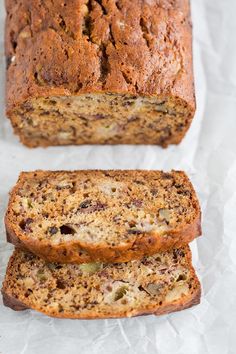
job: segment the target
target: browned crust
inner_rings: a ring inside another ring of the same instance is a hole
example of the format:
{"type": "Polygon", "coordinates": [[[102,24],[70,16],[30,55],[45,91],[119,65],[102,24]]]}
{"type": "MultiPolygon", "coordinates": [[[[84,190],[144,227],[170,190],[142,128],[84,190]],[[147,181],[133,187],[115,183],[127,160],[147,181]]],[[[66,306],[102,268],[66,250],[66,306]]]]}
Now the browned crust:
{"type": "MultiPolygon", "coordinates": [[[[196,305],[200,303],[201,295],[201,286],[195,271],[191,263],[191,251],[187,245],[188,250],[187,255],[187,261],[186,261],[189,265],[191,273],[191,277],[193,280],[193,288],[192,293],[188,295],[182,296],[180,300],[174,301],[171,303],[165,303],[161,305],[157,304],[157,307],[150,307],[144,311],[132,311],[120,314],[114,313],[108,315],[99,313],[99,314],[94,313],[89,316],[85,316],[80,314],[68,313],[57,313],[53,312],[51,313],[44,311],[39,307],[35,306],[33,307],[25,303],[23,299],[17,299],[11,294],[11,289],[7,288],[6,279],[3,283],[3,286],[1,290],[3,298],[4,305],[16,311],[19,311],[28,309],[32,309],[51,317],[61,318],[80,319],[95,319],[118,318],[131,317],[147,315],[151,315],[153,314],[157,316],[167,314],[173,312],[177,312],[191,307],[196,305]]],[[[10,273],[12,265],[14,261],[14,252],[10,259],[7,268],[6,274],[10,273]]]]}
{"type": "Polygon", "coordinates": [[[15,230],[15,225],[11,223],[9,216],[12,206],[14,195],[19,187],[22,179],[24,178],[24,173],[21,174],[15,187],[13,188],[5,217],[5,224],[7,237],[7,241],[13,244],[17,247],[24,250],[28,250],[37,255],[50,262],[71,263],[84,263],[96,261],[107,262],[125,262],[136,259],[140,259],[147,255],[152,255],[160,251],[165,251],[174,248],[178,248],[189,243],[195,238],[201,235],[201,212],[198,200],[196,194],[192,185],[185,173],[180,171],[175,171],[183,174],[183,177],[192,188],[192,198],[195,204],[196,210],[195,218],[191,224],[187,224],[184,228],[180,229],[172,230],[167,234],[145,233],[137,236],[134,242],[127,243],[124,245],[112,246],[102,243],[96,245],[84,243],[78,240],[65,242],[52,246],[48,240],[43,240],[39,241],[28,237],[23,233],[15,230]]]}
{"type": "Polygon", "coordinates": [[[103,5],[108,15],[104,14],[98,1],[90,1],[88,5],[89,11],[88,15],[93,24],[90,35],[83,35],[83,26],[85,15],[82,10],[88,1],[65,0],[63,4],[58,0],[54,1],[53,5],[47,0],[43,2],[26,0],[20,1],[6,0],[6,7],[8,14],[6,24],[6,55],[11,57],[17,55],[16,61],[9,66],[7,75],[8,81],[7,89],[9,109],[30,97],[80,94],[84,92],[109,92],[153,95],[166,93],[184,100],[194,108],[195,102],[193,83],[192,56],[192,37],[189,0],[178,0],[172,1],[166,0],[150,2],[131,2],[127,0],[122,1],[122,9],[118,9],[112,0],[103,5]],[[151,58],[150,53],[153,49],[152,45],[145,36],[147,30],[148,20],[153,24],[152,32],[148,34],[151,42],[151,36],[168,36],[167,41],[171,42],[173,46],[174,56],[168,57],[171,53],[163,52],[158,46],[153,53],[159,58],[159,62],[148,68],[146,64],[151,58]],[[103,44],[105,47],[109,70],[105,79],[101,83],[101,65],[100,58],[103,44]],[[41,65],[44,69],[41,75],[44,83],[39,84],[34,76],[35,69],[41,65]],[[176,64],[174,60],[175,55],[182,59],[180,72],[171,75],[176,64]],[[117,26],[118,21],[124,22],[130,31],[124,31],[117,26]],[[123,75],[128,69],[132,71],[133,77],[126,81],[123,75]],[[74,53],[67,62],[64,50],[74,53]],[[161,28],[153,26],[159,21],[164,24],[161,28]],[[61,15],[64,21],[63,27],[58,19],[61,15]],[[35,53],[39,56],[37,62],[33,60],[35,53]],[[22,29],[26,31],[27,37],[22,35],[22,29]],[[81,49],[80,54],[76,53],[76,49],[81,49]],[[40,55],[39,48],[44,49],[40,55]],[[123,62],[125,57],[125,67],[123,62]],[[168,71],[164,65],[168,66],[168,71]],[[93,61],[91,66],[91,57],[93,61]]]}
{"type": "MultiPolygon", "coordinates": [[[[114,1],[99,2],[94,0],[84,1],[66,0],[62,2],[57,0],[52,3],[47,0],[43,2],[26,0],[20,1],[6,0],[7,15],[5,41],[6,53],[9,63],[7,74],[6,94],[7,98],[7,113],[14,127],[14,110],[26,101],[36,97],[67,96],[80,95],[86,93],[114,93],[150,96],[170,96],[181,101],[188,106],[189,114],[186,118],[186,130],[165,142],[164,146],[171,144],[178,144],[182,139],[191,123],[196,107],[194,88],[192,56],[192,28],[190,14],[189,0],[177,0],[173,1],[165,0],[149,2],[123,0],[119,10],[114,1]],[[88,33],[84,33],[84,27],[87,21],[91,21],[87,29],[88,33]],[[129,30],[124,30],[116,24],[123,23],[129,30]],[[83,12],[85,5],[89,8],[88,16],[83,12]],[[160,39],[160,45],[154,43],[157,35],[160,39]],[[167,50],[162,50],[165,45],[167,50]],[[15,58],[13,63],[10,58],[15,58]],[[62,7],[63,3],[67,6],[62,7]]],[[[48,146],[47,142],[37,138],[37,144],[24,137],[15,125],[15,132],[20,134],[21,141],[30,147],[41,145],[48,146]]],[[[149,140],[142,143],[149,144],[149,140]]]]}
{"type": "Polygon", "coordinates": [[[15,311],[21,311],[29,309],[25,304],[12,296],[10,296],[3,288],[2,290],[2,297],[4,306],[8,307],[14,310],[15,311]]]}

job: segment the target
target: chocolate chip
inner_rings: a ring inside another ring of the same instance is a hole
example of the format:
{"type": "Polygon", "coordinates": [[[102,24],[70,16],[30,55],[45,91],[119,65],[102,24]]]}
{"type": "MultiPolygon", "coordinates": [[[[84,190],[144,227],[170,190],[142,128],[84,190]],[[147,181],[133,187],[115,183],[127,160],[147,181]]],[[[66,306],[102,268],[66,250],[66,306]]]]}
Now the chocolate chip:
{"type": "Polygon", "coordinates": [[[34,292],[30,289],[27,289],[27,290],[24,295],[25,295],[26,299],[27,298],[34,292]]]}
{"type": "Polygon", "coordinates": [[[58,278],[56,284],[57,288],[61,289],[65,289],[66,288],[66,284],[63,280],[59,279],[58,278]]]}
{"type": "Polygon", "coordinates": [[[60,228],[60,230],[61,234],[68,235],[68,234],[72,235],[75,234],[75,230],[71,227],[68,225],[62,225],[60,228]]]}
{"type": "Polygon", "coordinates": [[[53,226],[54,227],[50,227],[49,226],[48,231],[51,235],[57,234],[56,233],[59,231],[57,227],[53,226]]]}
{"type": "Polygon", "coordinates": [[[177,279],[176,282],[183,281],[187,279],[186,275],[184,274],[180,274],[177,279]]]}
{"type": "Polygon", "coordinates": [[[100,202],[99,201],[95,202],[91,201],[92,200],[88,200],[83,202],[79,205],[79,207],[78,211],[80,212],[87,213],[91,213],[96,211],[103,210],[107,208],[107,205],[100,202]]]}
{"type": "Polygon", "coordinates": [[[156,189],[151,189],[150,192],[153,196],[156,196],[158,194],[158,190],[156,189]]]}
{"type": "Polygon", "coordinates": [[[32,231],[29,225],[33,222],[33,219],[31,218],[27,218],[26,220],[22,220],[19,225],[23,231],[24,230],[26,232],[32,232],[32,231]]]}
{"type": "Polygon", "coordinates": [[[91,207],[91,200],[87,200],[85,201],[81,203],[80,202],[79,208],[85,209],[89,207],[90,205],[91,207]]]}

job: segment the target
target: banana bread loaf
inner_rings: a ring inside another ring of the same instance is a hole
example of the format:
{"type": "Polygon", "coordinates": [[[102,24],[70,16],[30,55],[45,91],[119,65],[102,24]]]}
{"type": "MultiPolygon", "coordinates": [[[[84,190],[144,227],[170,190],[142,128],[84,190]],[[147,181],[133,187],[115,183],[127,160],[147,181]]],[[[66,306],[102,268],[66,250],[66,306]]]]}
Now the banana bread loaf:
{"type": "Polygon", "coordinates": [[[12,191],[5,219],[8,241],[23,249],[27,249],[49,261],[65,263],[85,263],[93,261],[114,262],[122,262],[141,258],[145,255],[151,255],[160,250],[164,250],[185,245],[201,234],[200,217],[200,207],[192,185],[185,173],[180,171],[173,171],[169,173],[158,171],[100,171],[88,170],[86,171],[38,171],[21,173],[18,182],[12,191]]]}
{"type": "Polygon", "coordinates": [[[24,144],[31,147],[54,145],[83,144],[159,144],[165,147],[169,144],[176,144],[181,141],[191,123],[195,110],[192,62],[192,37],[189,0],[155,0],[151,1],[137,0],[44,0],[6,0],[7,17],[6,26],[7,86],[7,112],[16,133],[24,144]]]}
{"type": "Polygon", "coordinates": [[[147,314],[162,314],[174,311],[178,311],[199,303],[200,299],[200,285],[191,263],[191,253],[188,247],[157,254],[151,257],[145,258],[140,261],[132,261],[127,263],[111,264],[92,263],[79,265],[51,263],[47,263],[38,257],[20,250],[15,251],[9,262],[5,279],[2,289],[4,304],[15,310],[21,310],[29,308],[39,311],[50,316],[56,317],[88,319],[101,318],[128,317],[147,314]]]}

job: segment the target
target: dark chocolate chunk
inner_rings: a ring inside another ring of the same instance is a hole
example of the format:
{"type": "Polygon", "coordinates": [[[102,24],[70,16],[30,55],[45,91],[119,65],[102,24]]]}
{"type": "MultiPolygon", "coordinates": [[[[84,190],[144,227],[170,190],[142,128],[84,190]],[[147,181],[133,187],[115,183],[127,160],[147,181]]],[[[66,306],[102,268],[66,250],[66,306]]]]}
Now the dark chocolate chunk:
{"type": "Polygon", "coordinates": [[[58,232],[58,228],[54,226],[53,227],[49,227],[48,230],[48,232],[52,235],[56,234],[58,232]]]}

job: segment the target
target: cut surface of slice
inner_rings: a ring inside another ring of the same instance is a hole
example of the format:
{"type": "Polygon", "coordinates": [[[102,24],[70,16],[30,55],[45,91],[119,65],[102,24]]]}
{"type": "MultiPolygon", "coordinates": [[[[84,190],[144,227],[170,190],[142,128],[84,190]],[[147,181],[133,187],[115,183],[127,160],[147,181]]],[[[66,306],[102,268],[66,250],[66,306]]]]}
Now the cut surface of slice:
{"type": "Polygon", "coordinates": [[[191,251],[187,245],[185,248],[159,253],[141,260],[133,261],[127,263],[111,264],[94,263],[77,265],[70,264],[48,263],[38,257],[20,250],[15,251],[9,262],[2,290],[4,304],[15,310],[21,310],[29,308],[33,309],[53,317],[87,319],[129,317],[150,314],[163,314],[184,309],[199,303],[201,290],[199,282],[191,263],[191,251]]]}
{"type": "Polygon", "coordinates": [[[22,173],[12,192],[5,220],[8,240],[23,249],[27,249],[49,261],[54,261],[64,263],[86,263],[91,261],[120,262],[141,258],[145,255],[150,255],[160,251],[182,246],[201,234],[200,223],[200,209],[193,187],[184,172],[174,172],[166,173],[159,171],[108,171],[88,170],[86,171],[63,171],[59,172],[41,171],[22,173]]]}

